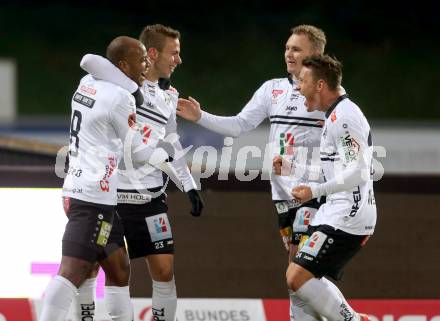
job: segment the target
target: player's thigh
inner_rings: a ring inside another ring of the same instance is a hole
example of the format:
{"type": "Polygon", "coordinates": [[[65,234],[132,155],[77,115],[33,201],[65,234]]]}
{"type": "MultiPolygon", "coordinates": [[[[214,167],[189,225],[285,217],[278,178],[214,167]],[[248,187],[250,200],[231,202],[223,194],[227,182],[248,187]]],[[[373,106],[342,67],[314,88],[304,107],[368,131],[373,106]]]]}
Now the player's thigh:
{"type": "Polygon", "coordinates": [[[76,200],[71,198],[67,213],[68,219],[63,238],[62,252],[63,256],[78,258],[93,263],[97,261],[99,256],[104,252],[111,232],[115,211],[115,207],[76,200]]]}
{"type": "Polygon", "coordinates": [[[336,280],[342,279],[343,271],[345,266],[361,248],[368,237],[349,234],[327,225],[321,225],[310,227],[311,235],[303,245],[299,249],[294,259],[294,263],[299,265],[312,273],[316,277],[329,276],[336,280]]]}

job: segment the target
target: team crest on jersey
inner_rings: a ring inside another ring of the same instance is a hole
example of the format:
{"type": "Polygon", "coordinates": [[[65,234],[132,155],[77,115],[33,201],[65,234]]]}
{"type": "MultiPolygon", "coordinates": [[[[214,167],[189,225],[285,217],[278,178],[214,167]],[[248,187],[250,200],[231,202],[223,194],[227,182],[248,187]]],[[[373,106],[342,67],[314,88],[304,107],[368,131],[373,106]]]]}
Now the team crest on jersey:
{"type": "Polygon", "coordinates": [[[164,96],[164,100],[167,105],[171,105],[171,98],[169,94],[170,93],[166,93],[165,91],[164,96]]]}
{"type": "Polygon", "coordinates": [[[292,135],[293,134],[288,132],[286,133],[281,133],[280,136],[280,155],[293,155],[294,151],[294,136],[292,135]]]}
{"type": "Polygon", "coordinates": [[[172,238],[171,228],[166,213],[161,213],[163,214],[160,214],[145,218],[151,238],[152,241],[154,242],[166,239],[172,238]]]}

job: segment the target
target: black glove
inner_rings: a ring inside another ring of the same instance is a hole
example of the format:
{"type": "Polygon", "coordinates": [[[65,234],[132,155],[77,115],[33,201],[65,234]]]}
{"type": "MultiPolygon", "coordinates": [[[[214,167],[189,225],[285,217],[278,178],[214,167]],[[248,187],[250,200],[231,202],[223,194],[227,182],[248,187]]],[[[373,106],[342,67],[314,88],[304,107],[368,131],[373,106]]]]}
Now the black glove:
{"type": "Polygon", "coordinates": [[[196,216],[200,216],[203,208],[204,206],[204,202],[198,190],[192,189],[187,192],[187,194],[192,204],[191,215],[196,216]]]}
{"type": "Polygon", "coordinates": [[[134,92],[132,94],[135,99],[136,108],[137,107],[138,107],[142,105],[144,101],[144,98],[140,90],[140,88],[139,88],[134,92]]]}

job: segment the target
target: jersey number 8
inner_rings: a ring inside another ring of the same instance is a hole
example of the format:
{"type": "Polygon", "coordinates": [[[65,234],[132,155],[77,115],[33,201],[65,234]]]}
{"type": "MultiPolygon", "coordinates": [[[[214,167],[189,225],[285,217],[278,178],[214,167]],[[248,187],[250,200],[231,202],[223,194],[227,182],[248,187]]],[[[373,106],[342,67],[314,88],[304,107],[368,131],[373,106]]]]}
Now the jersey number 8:
{"type": "Polygon", "coordinates": [[[78,155],[79,143],[79,137],[78,135],[81,127],[82,115],[80,111],[76,110],[74,110],[71,121],[70,128],[70,140],[69,155],[75,157],[78,155]]]}

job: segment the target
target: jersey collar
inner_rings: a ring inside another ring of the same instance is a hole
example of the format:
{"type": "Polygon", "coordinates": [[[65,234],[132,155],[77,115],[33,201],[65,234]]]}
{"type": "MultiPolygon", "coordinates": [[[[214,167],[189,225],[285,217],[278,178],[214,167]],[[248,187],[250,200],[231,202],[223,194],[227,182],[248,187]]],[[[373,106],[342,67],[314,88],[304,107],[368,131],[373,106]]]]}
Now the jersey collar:
{"type": "Polygon", "coordinates": [[[330,107],[326,112],[325,115],[327,119],[333,111],[340,102],[345,99],[348,98],[348,94],[344,94],[340,96],[339,96],[336,100],[330,107]]]}
{"type": "Polygon", "coordinates": [[[144,82],[144,84],[146,84],[150,86],[157,86],[158,84],[157,80],[156,82],[149,81],[147,78],[144,82]]]}
{"type": "Polygon", "coordinates": [[[290,74],[287,74],[287,78],[289,82],[291,85],[295,85],[297,84],[297,80],[290,74]]]}

